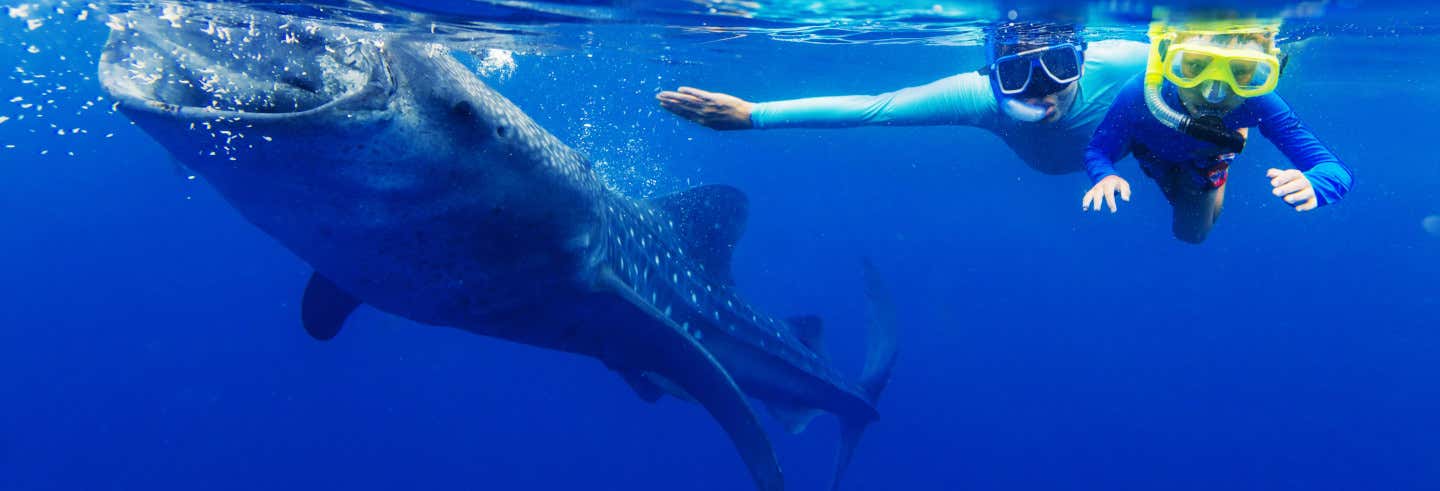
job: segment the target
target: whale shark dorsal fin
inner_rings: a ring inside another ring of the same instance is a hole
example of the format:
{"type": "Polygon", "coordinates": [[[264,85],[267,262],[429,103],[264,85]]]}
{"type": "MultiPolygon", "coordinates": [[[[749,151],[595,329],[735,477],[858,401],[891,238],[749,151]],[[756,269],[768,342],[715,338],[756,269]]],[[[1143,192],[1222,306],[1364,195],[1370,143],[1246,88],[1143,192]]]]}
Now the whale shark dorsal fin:
{"type": "Polygon", "coordinates": [[[650,200],[651,205],[663,211],[674,223],[675,230],[687,249],[686,254],[703,266],[712,277],[726,285],[732,285],[731,260],[733,249],[744,231],[748,214],[748,199],[741,191],[734,187],[722,185],[706,185],[666,195],[650,200]]]}
{"type": "Polygon", "coordinates": [[[636,341],[629,348],[638,350],[623,364],[637,370],[653,373],[677,386],[704,408],[720,425],[732,441],[752,476],[759,491],[783,491],[783,478],[774,450],[743,392],[720,363],[689,333],[659,312],[611,272],[605,271],[599,277],[599,288],[615,294],[645,313],[644,319],[633,327],[636,341]]]}
{"type": "Polygon", "coordinates": [[[336,336],[347,318],[362,302],[342,290],[327,278],[317,273],[312,273],[303,295],[301,316],[304,328],[311,337],[318,340],[329,340],[336,336]]]}

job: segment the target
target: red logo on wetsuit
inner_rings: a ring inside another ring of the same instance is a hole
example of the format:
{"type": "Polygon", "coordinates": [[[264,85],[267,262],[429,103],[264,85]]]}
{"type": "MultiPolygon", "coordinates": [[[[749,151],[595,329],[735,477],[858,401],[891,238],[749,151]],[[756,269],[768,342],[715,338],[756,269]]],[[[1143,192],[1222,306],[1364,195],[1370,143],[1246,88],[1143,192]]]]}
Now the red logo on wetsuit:
{"type": "Polygon", "coordinates": [[[1212,165],[1198,170],[1212,188],[1218,188],[1226,184],[1228,177],[1228,170],[1231,163],[1237,157],[1237,153],[1228,153],[1215,156],[1212,165]]]}

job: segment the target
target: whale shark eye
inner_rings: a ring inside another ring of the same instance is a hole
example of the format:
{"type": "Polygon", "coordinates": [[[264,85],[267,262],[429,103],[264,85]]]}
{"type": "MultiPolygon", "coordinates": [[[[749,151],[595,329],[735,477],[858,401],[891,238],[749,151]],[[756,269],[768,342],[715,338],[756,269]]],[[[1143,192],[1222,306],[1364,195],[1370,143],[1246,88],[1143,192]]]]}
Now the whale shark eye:
{"type": "Polygon", "coordinates": [[[510,133],[510,128],[507,126],[502,124],[495,127],[495,133],[498,138],[504,139],[509,137],[510,133]]]}

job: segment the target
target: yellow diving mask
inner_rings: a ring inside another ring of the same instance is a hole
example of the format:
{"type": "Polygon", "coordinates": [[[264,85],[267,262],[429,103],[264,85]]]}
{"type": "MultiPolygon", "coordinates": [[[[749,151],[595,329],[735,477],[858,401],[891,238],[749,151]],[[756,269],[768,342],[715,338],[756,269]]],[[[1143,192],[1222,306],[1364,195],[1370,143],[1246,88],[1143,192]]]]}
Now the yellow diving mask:
{"type": "MultiPolygon", "coordinates": [[[[1167,80],[1182,88],[1194,88],[1207,82],[1224,83],[1239,97],[1254,97],[1272,92],[1277,85],[1281,67],[1278,50],[1273,48],[1273,40],[1279,30],[1279,21],[1248,19],[1185,20],[1176,27],[1170,25],[1172,19],[1167,9],[1157,7],[1148,34],[1151,43],[1144,78],[1144,100],[1152,115],[1164,125],[1193,138],[1215,145],[1226,152],[1239,153],[1245,147],[1246,137],[1236,130],[1226,126],[1221,118],[1215,115],[1194,115],[1171,108],[1161,93],[1163,82],[1167,80]],[[1243,43],[1241,47],[1220,46],[1219,39],[1235,40],[1253,39],[1262,40],[1258,50],[1254,43],[1243,43]]],[[[1210,91],[1206,90],[1206,100],[1211,101],[1210,91]]]]}
{"type": "Polygon", "coordinates": [[[1273,48],[1264,53],[1253,49],[1220,47],[1200,42],[1170,43],[1161,57],[1164,78],[1182,88],[1192,88],[1208,81],[1222,82],[1228,85],[1236,95],[1243,97],[1255,97],[1273,92],[1278,84],[1281,63],[1278,57],[1279,50],[1273,48]]]}

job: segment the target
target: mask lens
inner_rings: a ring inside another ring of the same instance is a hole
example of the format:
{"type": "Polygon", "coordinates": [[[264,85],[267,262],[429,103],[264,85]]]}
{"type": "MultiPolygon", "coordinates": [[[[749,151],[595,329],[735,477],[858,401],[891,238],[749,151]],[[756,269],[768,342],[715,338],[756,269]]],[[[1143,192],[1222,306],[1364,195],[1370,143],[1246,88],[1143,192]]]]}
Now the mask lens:
{"type": "Polygon", "coordinates": [[[1078,52],[1074,48],[1067,46],[1047,50],[1039,54],[1041,63],[1055,81],[1061,83],[1071,82],[1079,78],[1080,72],[1080,62],[1078,52]]]}
{"type": "Polygon", "coordinates": [[[1027,58],[1014,57],[997,60],[994,72],[1002,92],[1009,94],[1016,93],[1024,90],[1028,86],[1031,70],[1031,60],[1027,58]]]}
{"type": "Polygon", "coordinates": [[[1254,90],[1265,86],[1270,80],[1273,75],[1272,65],[1254,60],[1235,59],[1230,61],[1230,67],[1237,86],[1247,90],[1254,90]]]}
{"type": "Polygon", "coordinates": [[[1193,80],[1200,76],[1210,65],[1213,61],[1213,56],[1203,53],[1198,52],[1181,50],[1174,55],[1174,60],[1170,68],[1171,74],[1176,77],[1182,80],[1189,81],[1193,80]]]}

